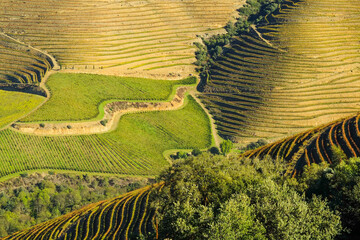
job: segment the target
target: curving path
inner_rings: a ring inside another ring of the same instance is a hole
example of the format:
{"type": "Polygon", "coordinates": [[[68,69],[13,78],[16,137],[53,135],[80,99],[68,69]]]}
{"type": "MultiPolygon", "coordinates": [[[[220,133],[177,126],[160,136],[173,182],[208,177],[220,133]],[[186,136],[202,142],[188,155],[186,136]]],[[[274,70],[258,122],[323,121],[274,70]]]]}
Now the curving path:
{"type": "Polygon", "coordinates": [[[184,102],[185,94],[189,87],[178,87],[173,99],[168,102],[140,102],[118,101],[107,104],[104,108],[104,115],[103,119],[96,121],[80,122],[46,123],[44,127],[37,123],[17,123],[12,125],[11,127],[16,130],[23,133],[28,133],[38,135],[81,135],[101,133],[107,132],[116,129],[118,123],[121,116],[125,114],[130,113],[149,111],[156,111],[175,110],[181,108],[184,102]]]}

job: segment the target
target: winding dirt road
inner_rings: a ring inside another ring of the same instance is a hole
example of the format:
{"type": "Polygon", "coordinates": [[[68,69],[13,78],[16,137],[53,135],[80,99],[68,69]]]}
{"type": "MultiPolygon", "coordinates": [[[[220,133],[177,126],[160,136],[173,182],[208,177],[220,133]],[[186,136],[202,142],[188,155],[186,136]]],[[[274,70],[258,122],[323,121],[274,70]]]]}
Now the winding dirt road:
{"type": "Polygon", "coordinates": [[[103,119],[97,121],[79,122],[50,123],[46,123],[41,126],[37,123],[16,123],[12,125],[12,128],[20,132],[38,135],[45,135],[49,136],[54,135],[81,135],[101,133],[112,131],[117,127],[120,117],[125,114],[130,113],[152,111],[158,111],[175,110],[182,107],[185,99],[185,94],[189,87],[179,87],[173,99],[168,102],[140,102],[118,101],[107,104],[104,108],[105,113],[103,119]]]}

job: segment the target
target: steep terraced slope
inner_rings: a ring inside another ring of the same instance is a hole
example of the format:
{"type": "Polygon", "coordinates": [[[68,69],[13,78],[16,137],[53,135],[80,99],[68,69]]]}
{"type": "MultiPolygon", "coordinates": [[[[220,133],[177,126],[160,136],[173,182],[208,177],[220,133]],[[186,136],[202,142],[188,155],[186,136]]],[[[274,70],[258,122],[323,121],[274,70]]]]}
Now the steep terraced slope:
{"type": "Polygon", "coordinates": [[[335,2],[330,0],[303,0],[297,2],[287,1],[275,15],[266,17],[270,23],[264,26],[252,27],[250,33],[237,38],[228,53],[213,65],[211,70],[209,83],[205,89],[204,102],[208,105],[217,121],[221,135],[243,143],[254,141],[260,138],[278,139],[291,134],[315,127],[348,115],[360,111],[360,52],[359,48],[360,34],[360,1],[339,0],[335,2]]]}
{"type": "Polygon", "coordinates": [[[228,22],[235,11],[244,1],[240,0],[226,0],[222,1],[212,0],[129,0],[125,1],[115,0],[100,0],[96,1],[76,0],[65,0],[60,2],[56,0],[17,1],[11,0],[2,0],[0,11],[0,28],[7,33],[32,45],[47,51],[56,57],[64,69],[70,69],[76,71],[88,71],[108,73],[133,74],[144,74],[142,70],[148,70],[152,73],[162,73],[164,67],[166,73],[181,73],[188,74],[194,71],[190,64],[195,61],[194,56],[194,48],[192,44],[196,39],[197,34],[211,33],[217,31],[228,22]]]}
{"type": "Polygon", "coordinates": [[[17,89],[29,92],[38,92],[41,96],[46,94],[35,88],[37,87],[48,70],[52,69],[53,63],[51,59],[43,53],[14,40],[0,32],[0,88],[5,90],[12,89],[17,89]]]}
{"type": "Polygon", "coordinates": [[[306,165],[310,166],[311,163],[318,163],[325,162],[331,164],[333,155],[332,147],[335,146],[343,150],[347,157],[360,157],[360,114],[343,119],[338,120],[311,130],[284,139],[251,151],[246,152],[243,156],[252,158],[257,157],[261,158],[267,155],[271,156],[273,158],[282,158],[289,162],[289,166],[287,172],[289,174],[295,174],[302,171],[303,167],[306,165]]]}
{"type": "Polygon", "coordinates": [[[77,239],[81,240],[94,239],[135,239],[136,236],[147,236],[151,235],[156,236],[156,222],[154,216],[154,212],[149,207],[149,199],[154,191],[161,188],[163,184],[156,184],[120,196],[113,199],[91,204],[81,209],[41,224],[37,225],[32,228],[22,231],[16,233],[2,239],[16,239],[20,240],[31,239],[35,240],[40,239],[77,239]]]}

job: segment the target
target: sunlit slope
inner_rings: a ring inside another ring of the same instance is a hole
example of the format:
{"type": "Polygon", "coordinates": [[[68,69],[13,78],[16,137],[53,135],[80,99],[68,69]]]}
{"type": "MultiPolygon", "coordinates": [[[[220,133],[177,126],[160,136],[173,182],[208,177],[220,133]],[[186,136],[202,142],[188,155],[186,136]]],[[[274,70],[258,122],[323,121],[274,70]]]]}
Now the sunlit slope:
{"type": "Polygon", "coordinates": [[[343,150],[348,158],[360,156],[360,114],[341,119],[308,131],[280,140],[276,142],[251,151],[246,152],[243,156],[250,157],[257,157],[261,158],[268,155],[275,159],[276,158],[282,158],[289,162],[289,166],[287,172],[289,174],[294,174],[302,171],[305,165],[309,166],[313,163],[318,163],[325,162],[331,164],[333,157],[333,146],[338,147],[343,150]]]}
{"type": "Polygon", "coordinates": [[[359,111],[360,107],[360,50],[359,46],[360,36],[360,1],[305,0],[294,4],[290,0],[283,5],[281,11],[272,16],[267,16],[270,24],[256,28],[252,28],[249,34],[243,35],[238,38],[225,56],[215,63],[211,70],[209,83],[205,89],[204,100],[211,109],[218,123],[218,128],[223,136],[242,142],[249,142],[261,138],[275,139],[323,124],[359,111]]]}
{"type": "Polygon", "coordinates": [[[2,35],[0,30],[0,88],[5,89],[11,87],[26,90],[27,85],[38,85],[41,81],[46,72],[52,68],[52,63],[50,58],[40,52],[30,48],[24,45],[9,38],[5,35],[2,35]]]}
{"type": "Polygon", "coordinates": [[[44,98],[36,95],[18,92],[4,91],[0,89],[0,128],[2,128],[21,117],[28,113],[35,108],[44,101],[44,98]]]}
{"type": "Polygon", "coordinates": [[[162,187],[162,184],[156,184],[156,185],[145,187],[120,196],[116,198],[95,203],[60,217],[43,223],[26,230],[18,232],[10,236],[2,239],[34,239],[77,239],[81,240],[92,239],[136,239],[140,236],[154,236],[146,239],[155,239],[156,233],[156,222],[154,218],[154,211],[150,209],[149,199],[151,199],[151,194],[158,189],[162,187]]]}
{"type": "Polygon", "coordinates": [[[206,148],[211,145],[211,130],[208,116],[194,98],[189,96],[181,109],[169,111],[162,111],[142,112],[127,114],[121,117],[117,128],[113,131],[102,134],[62,136],[39,136],[20,133],[14,130],[7,129],[0,132],[0,178],[29,171],[59,170],[85,172],[90,172],[129,175],[155,176],[170,163],[162,156],[164,151],[172,149],[183,149],[206,148]]]}
{"type": "Polygon", "coordinates": [[[243,0],[226,0],[222,1],[212,0],[149,0],[139,1],[129,0],[125,1],[107,0],[88,1],[84,0],[47,1],[43,0],[23,1],[15,4],[13,0],[2,0],[0,11],[0,28],[7,33],[32,45],[47,51],[56,57],[63,68],[85,71],[95,71],[117,73],[139,73],[146,69],[155,71],[165,68],[167,73],[172,72],[181,73],[182,69],[188,74],[193,67],[188,65],[194,62],[194,48],[192,44],[196,39],[196,34],[210,33],[223,27],[241,4],[243,0]]]}

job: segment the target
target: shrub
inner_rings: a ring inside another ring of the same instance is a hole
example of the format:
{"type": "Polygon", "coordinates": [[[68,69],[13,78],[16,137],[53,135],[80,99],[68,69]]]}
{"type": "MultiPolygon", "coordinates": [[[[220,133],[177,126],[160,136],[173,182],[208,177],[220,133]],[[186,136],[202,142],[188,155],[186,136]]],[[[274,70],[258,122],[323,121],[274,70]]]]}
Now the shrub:
{"type": "Polygon", "coordinates": [[[223,141],[220,145],[220,148],[223,155],[225,156],[229,153],[230,153],[231,150],[233,146],[233,142],[232,144],[231,140],[227,140],[223,141]]]}
{"type": "Polygon", "coordinates": [[[177,159],[179,159],[183,158],[183,159],[187,158],[187,153],[183,152],[179,152],[181,151],[177,152],[177,159]]]}
{"type": "Polygon", "coordinates": [[[106,125],[108,122],[108,121],[106,118],[105,120],[101,120],[100,123],[101,125],[106,126],[106,125]]]}
{"type": "Polygon", "coordinates": [[[194,150],[190,153],[194,156],[197,156],[201,154],[202,153],[201,150],[200,151],[197,147],[196,149],[192,149],[194,150]]]}
{"type": "Polygon", "coordinates": [[[43,127],[44,129],[45,125],[44,123],[40,123],[39,125],[42,129],[43,127]]]}
{"type": "Polygon", "coordinates": [[[220,154],[220,151],[218,147],[211,147],[209,150],[210,153],[214,155],[216,155],[220,154]]]}
{"type": "Polygon", "coordinates": [[[20,173],[20,175],[23,179],[24,178],[28,177],[29,174],[26,172],[22,173],[20,173]]]}

